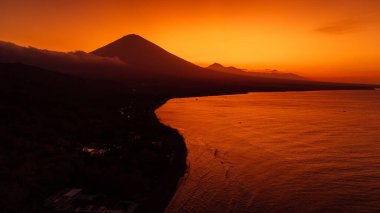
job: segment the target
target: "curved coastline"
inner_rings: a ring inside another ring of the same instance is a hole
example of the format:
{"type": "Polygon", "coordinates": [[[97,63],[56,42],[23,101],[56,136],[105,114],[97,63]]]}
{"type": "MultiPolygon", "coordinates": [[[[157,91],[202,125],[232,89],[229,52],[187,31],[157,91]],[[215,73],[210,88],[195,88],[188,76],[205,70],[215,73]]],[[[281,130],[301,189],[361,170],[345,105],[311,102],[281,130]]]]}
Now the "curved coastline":
{"type": "Polygon", "coordinates": [[[151,117],[151,121],[154,128],[158,129],[164,133],[164,146],[171,150],[172,153],[171,158],[171,168],[166,174],[161,177],[159,181],[160,185],[140,206],[137,210],[137,212],[165,212],[166,208],[170,203],[175,194],[180,183],[182,179],[186,173],[188,168],[187,163],[187,150],[186,146],[185,141],[182,135],[175,129],[162,123],[156,113],[159,108],[167,103],[172,98],[168,98],[161,101],[157,101],[150,109],[148,113],[151,117]]]}

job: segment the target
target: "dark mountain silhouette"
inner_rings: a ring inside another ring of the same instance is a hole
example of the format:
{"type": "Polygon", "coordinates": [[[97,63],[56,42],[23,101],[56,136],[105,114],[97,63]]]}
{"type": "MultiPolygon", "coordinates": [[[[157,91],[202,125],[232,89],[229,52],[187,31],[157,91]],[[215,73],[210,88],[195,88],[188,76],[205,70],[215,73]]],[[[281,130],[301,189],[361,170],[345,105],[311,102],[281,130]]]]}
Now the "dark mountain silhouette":
{"type": "Polygon", "coordinates": [[[336,89],[347,86],[352,87],[353,85],[340,84],[317,82],[313,82],[300,77],[299,78],[291,74],[280,73],[258,74],[251,74],[242,70],[233,67],[225,68],[220,65],[214,65],[217,69],[208,69],[202,68],[172,54],[153,43],[137,35],[128,35],[94,51],[91,54],[108,57],[116,57],[138,70],[140,76],[145,74],[144,85],[149,87],[160,88],[161,90],[168,89],[172,89],[192,91],[200,91],[204,90],[211,91],[240,91],[305,90],[323,89],[332,88],[336,89]]]}
{"type": "Polygon", "coordinates": [[[167,69],[170,70],[178,70],[179,68],[184,70],[195,69],[201,68],[185,60],[170,53],[162,48],[151,42],[135,34],[131,34],[126,36],[111,43],[90,53],[100,56],[109,57],[116,57],[130,65],[135,67],[148,69],[159,70],[167,69]]]}
{"type": "Polygon", "coordinates": [[[245,70],[241,69],[231,66],[230,67],[226,67],[218,63],[215,63],[205,68],[217,71],[228,72],[232,72],[236,73],[237,72],[241,72],[245,70]]]}
{"type": "Polygon", "coordinates": [[[252,71],[244,69],[240,69],[232,66],[226,67],[218,63],[215,63],[205,68],[211,70],[218,71],[228,73],[246,76],[254,77],[275,78],[283,79],[298,80],[309,80],[301,76],[291,73],[286,73],[280,72],[276,70],[255,71],[252,71]]]}

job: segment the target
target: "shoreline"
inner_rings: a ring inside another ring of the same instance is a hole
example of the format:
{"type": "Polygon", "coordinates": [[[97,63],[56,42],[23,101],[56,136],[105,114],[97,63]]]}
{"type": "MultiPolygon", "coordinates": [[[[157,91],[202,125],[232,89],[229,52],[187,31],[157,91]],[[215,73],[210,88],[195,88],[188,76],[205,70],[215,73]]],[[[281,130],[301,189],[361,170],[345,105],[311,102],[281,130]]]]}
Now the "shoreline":
{"type": "MultiPolygon", "coordinates": [[[[154,110],[154,113],[157,119],[160,124],[169,128],[175,131],[177,133],[176,134],[180,135],[182,139],[180,142],[181,143],[184,145],[185,149],[185,156],[181,156],[185,158],[184,159],[180,159],[185,161],[185,169],[186,170],[182,171],[182,175],[179,177],[175,183],[175,189],[173,193],[172,191],[172,197],[171,195],[168,203],[167,201],[165,208],[162,212],[165,213],[167,212],[167,209],[170,205],[175,197],[177,192],[179,188],[187,178],[190,167],[189,163],[187,159],[188,153],[188,149],[186,143],[185,138],[178,130],[173,127],[167,125],[162,122],[157,113],[157,111],[171,100],[175,99],[177,98],[171,98],[167,100],[161,105],[154,110]]],[[[190,97],[185,97],[188,98],[192,98],[190,97]]]]}
{"type": "MultiPolygon", "coordinates": [[[[181,137],[181,140],[177,142],[179,142],[184,146],[185,150],[185,154],[184,158],[185,164],[185,168],[183,172],[182,170],[182,175],[178,178],[175,185],[175,189],[172,193],[172,196],[170,196],[169,200],[166,204],[163,212],[167,212],[166,210],[171,203],[173,199],[174,199],[179,188],[182,184],[187,178],[187,175],[190,167],[187,159],[188,153],[188,149],[185,140],[184,136],[176,129],[162,122],[157,113],[157,111],[171,100],[175,99],[177,98],[171,98],[167,100],[153,111],[157,120],[160,124],[173,130],[178,135],[181,137]]],[[[192,98],[190,97],[185,97],[188,98],[192,98]]],[[[182,160],[184,159],[179,159],[182,160]]]]}
{"type": "Polygon", "coordinates": [[[152,119],[152,124],[154,128],[160,129],[165,131],[164,136],[166,138],[167,142],[162,145],[170,148],[173,154],[171,161],[172,161],[171,168],[160,177],[157,185],[159,185],[136,210],[136,212],[164,212],[174,196],[178,188],[180,181],[186,173],[187,169],[187,150],[184,138],[177,130],[169,126],[164,125],[160,120],[155,111],[165,104],[173,98],[163,98],[165,99],[154,103],[155,106],[147,113],[152,119]]]}

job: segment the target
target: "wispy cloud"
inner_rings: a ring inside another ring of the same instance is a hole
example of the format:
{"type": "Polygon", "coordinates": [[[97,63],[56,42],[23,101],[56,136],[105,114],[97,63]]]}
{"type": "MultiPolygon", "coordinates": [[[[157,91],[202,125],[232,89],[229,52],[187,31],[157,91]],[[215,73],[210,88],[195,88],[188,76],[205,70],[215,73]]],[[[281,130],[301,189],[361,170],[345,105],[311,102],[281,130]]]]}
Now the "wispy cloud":
{"type": "Polygon", "coordinates": [[[359,22],[354,20],[348,19],[347,20],[343,20],[330,23],[319,27],[315,29],[316,32],[321,33],[335,35],[340,35],[347,34],[355,32],[360,31],[362,24],[359,22]]]}
{"type": "Polygon", "coordinates": [[[31,47],[24,47],[8,42],[4,42],[0,41],[0,63],[22,63],[50,70],[55,71],[82,76],[91,77],[95,77],[103,79],[110,78],[112,79],[119,78],[126,76],[125,72],[129,71],[126,63],[117,58],[102,57],[78,51],[66,53],[39,49],[31,47]]]}
{"type": "Polygon", "coordinates": [[[108,65],[124,65],[126,63],[117,58],[103,57],[98,56],[80,51],[74,52],[68,52],[68,53],[52,51],[39,49],[32,47],[25,47],[19,46],[10,42],[0,41],[0,62],[19,62],[26,63],[30,62],[37,63],[42,63],[51,64],[55,63],[57,64],[61,63],[72,64],[81,64],[108,65]]]}

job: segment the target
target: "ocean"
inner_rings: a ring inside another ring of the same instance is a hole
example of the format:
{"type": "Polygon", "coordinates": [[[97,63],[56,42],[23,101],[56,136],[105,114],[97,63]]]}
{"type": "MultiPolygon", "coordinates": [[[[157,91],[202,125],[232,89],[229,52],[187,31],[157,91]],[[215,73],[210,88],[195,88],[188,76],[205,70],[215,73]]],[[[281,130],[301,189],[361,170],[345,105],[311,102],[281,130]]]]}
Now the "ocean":
{"type": "Polygon", "coordinates": [[[162,123],[178,130],[184,137],[188,152],[188,171],[179,184],[177,192],[165,212],[205,212],[209,213],[236,212],[380,212],[380,90],[372,91],[330,91],[253,93],[238,95],[172,99],[155,112],[162,123]]]}

